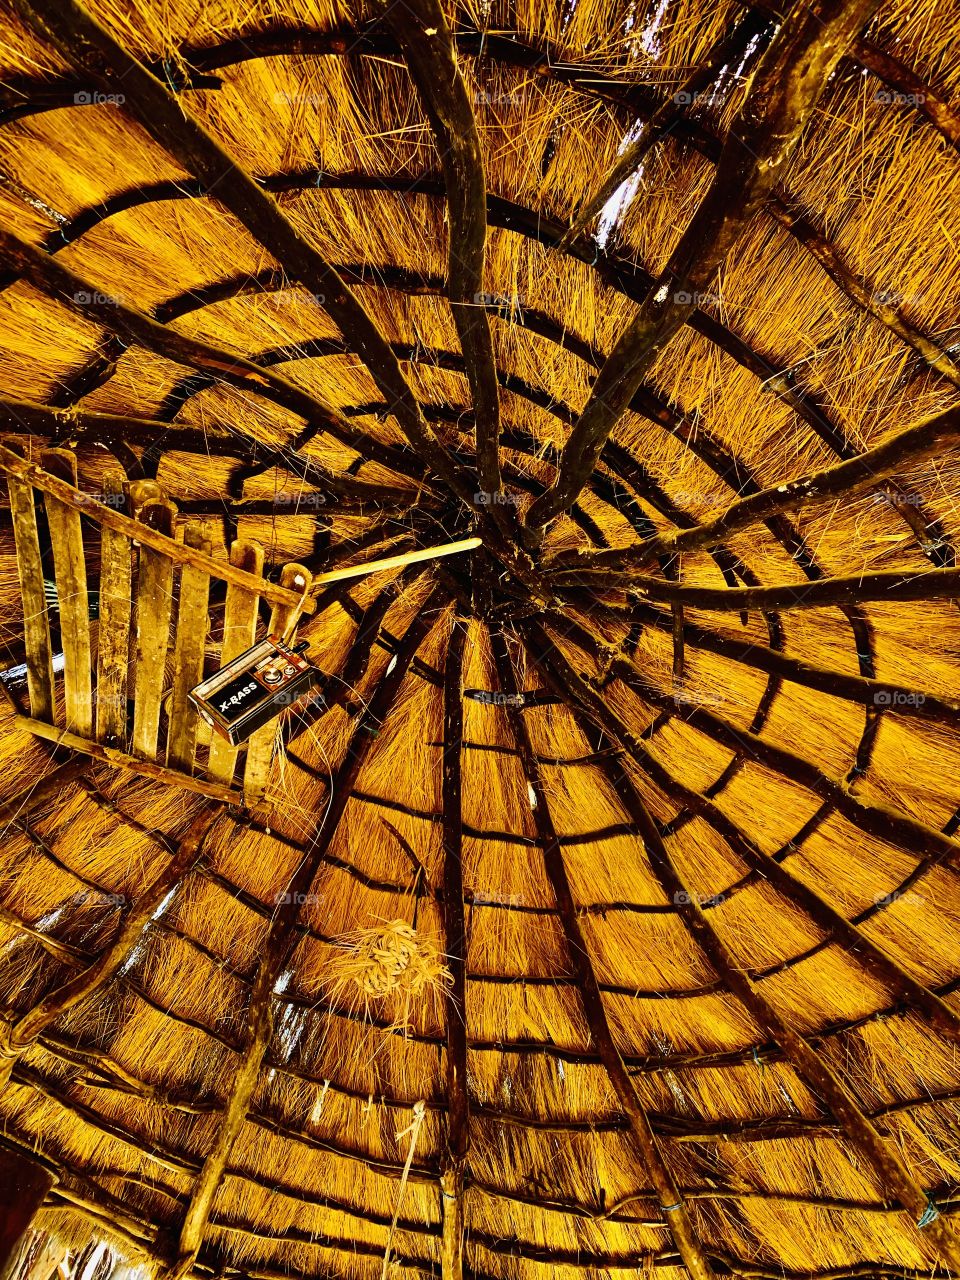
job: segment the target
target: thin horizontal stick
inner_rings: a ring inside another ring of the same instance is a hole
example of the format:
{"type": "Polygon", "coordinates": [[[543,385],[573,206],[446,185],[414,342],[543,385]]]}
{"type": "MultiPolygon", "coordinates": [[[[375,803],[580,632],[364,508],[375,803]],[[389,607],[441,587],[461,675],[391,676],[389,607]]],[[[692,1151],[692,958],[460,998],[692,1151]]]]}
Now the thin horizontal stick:
{"type": "Polygon", "coordinates": [[[421,549],[378,560],[362,563],[322,573],[314,578],[311,594],[316,594],[316,588],[328,583],[366,575],[385,570],[443,557],[478,548],[482,545],[482,538],[473,537],[430,548],[421,549]]]}
{"type": "Polygon", "coordinates": [[[297,607],[302,604],[302,612],[313,613],[313,601],[302,602],[300,595],[237,568],[227,561],[215,558],[154,531],[143,524],[104,504],[44,471],[38,465],[24,460],[7,448],[0,446],[0,470],[29,484],[106,527],[126,535],[142,545],[167,556],[176,563],[195,566],[209,572],[211,576],[244,588],[273,603],[297,607]]]}
{"type": "Polygon", "coordinates": [[[122,768],[157,781],[176,786],[231,805],[242,805],[243,797],[241,792],[230,787],[201,778],[187,775],[149,761],[138,759],[114,748],[90,741],[70,732],[18,714],[13,720],[17,727],[58,745],[73,749],[111,766],[122,768]]]}

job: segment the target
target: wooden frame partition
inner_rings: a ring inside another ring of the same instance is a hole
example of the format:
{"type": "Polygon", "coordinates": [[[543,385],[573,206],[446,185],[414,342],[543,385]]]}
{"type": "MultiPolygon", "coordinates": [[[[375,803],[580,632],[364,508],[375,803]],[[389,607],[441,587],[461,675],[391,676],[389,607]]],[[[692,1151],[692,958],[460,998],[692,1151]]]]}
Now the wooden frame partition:
{"type": "Polygon", "coordinates": [[[7,478],[22,597],[30,716],[17,716],[17,725],[43,738],[109,764],[231,804],[253,806],[266,795],[274,740],[272,724],[254,734],[247,748],[239,786],[235,781],[240,751],[214,739],[206,759],[198,759],[198,717],[186,695],[202,679],[208,638],[210,582],[220,580],[227,586],[221,665],[255,643],[260,599],[271,603],[271,627],[286,630],[298,616],[315,610],[309,571],[299,564],[284,566],[279,586],[263,578],[264,550],[252,542],[234,543],[229,561],[213,558],[203,526],[192,521],[178,537],[176,505],[161,496],[143,503],[135,519],[119,510],[118,494],[94,498],[78,488],[76,455],[65,449],[43,450],[40,466],[24,457],[19,446],[0,445],[0,469],[7,478]],[[54,680],[50,603],[44,583],[45,559],[52,564],[64,667],[62,689],[54,680]],[[99,529],[99,618],[92,627],[85,532],[92,524],[99,529]],[[40,502],[49,534],[49,547],[41,547],[40,502]]]}

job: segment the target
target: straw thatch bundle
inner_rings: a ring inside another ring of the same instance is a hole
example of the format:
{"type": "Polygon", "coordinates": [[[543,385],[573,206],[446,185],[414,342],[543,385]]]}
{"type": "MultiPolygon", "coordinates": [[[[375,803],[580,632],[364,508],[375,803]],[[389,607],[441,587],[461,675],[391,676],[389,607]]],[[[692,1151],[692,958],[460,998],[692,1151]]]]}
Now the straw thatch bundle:
{"type": "MultiPolygon", "coordinates": [[[[960,570],[960,314],[960,8],[954,0],[485,0],[346,3],[339,0],[0,0],[0,408],[4,443],[72,450],[88,496],[155,481],[224,559],[238,540],[264,546],[268,578],[292,560],[314,572],[479,534],[481,550],[321,588],[299,631],[325,675],[322,697],[283,716],[266,802],[243,810],[58,749],[25,728],[24,615],[9,509],[0,514],[3,830],[0,852],[0,1152],[37,1158],[56,1178],[19,1249],[17,1280],[138,1274],[364,1280],[389,1275],[580,1280],[628,1272],[822,1280],[960,1274],[960,1002],[960,570]]],[[[216,671],[224,638],[224,597],[212,593],[205,665],[216,671]]],[[[99,533],[87,540],[90,590],[100,578],[99,533]]]]}

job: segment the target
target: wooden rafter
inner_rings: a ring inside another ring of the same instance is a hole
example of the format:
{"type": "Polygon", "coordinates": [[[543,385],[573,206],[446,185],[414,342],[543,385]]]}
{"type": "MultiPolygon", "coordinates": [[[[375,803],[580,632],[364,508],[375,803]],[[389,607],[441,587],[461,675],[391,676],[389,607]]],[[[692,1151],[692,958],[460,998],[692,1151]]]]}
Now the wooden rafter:
{"type": "Polygon", "coordinates": [[[276,984],[300,935],[296,927],[305,897],[329,849],[347,805],[359,770],[382,724],[391,709],[417,649],[435,623],[435,609],[446,597],[446,592],[437,587],[411,623],[401,642],[394,667],[383,679],[360,717],[331,785],[326,820],[304,854],[286,889],[285,899],[273,916],[269,937],[250,998],[241,1059],[235,1073],[213,1143],[194,1186],[182,1224],[172,1276],[183,1277],[195,1266],[216,1193],[224,1178],[231,1151],[248,1114],[250,1102],[268,1051],[273,1025],[273,1007],[276,984]]]}
{"type": "Polygon", "coordinates": [[[960,568],[933,569],[923,570],[877,570],[854,575],[821,578],[800,583],[740,588],[716,588],[680,584],[637,573],[604,571],[600,585],[605,589],[626,588],[640,599],[661,603],[686,605],[689,609],[727,612],[776,611],[834,606],[845,608],[871,602],[934,601],[960,598],[960,568]]]}
{"type": "Polygon", "coordinates": [[[705,287],[770,191],[797,143],[805,125],[833,70],[877,5],[877,0],[818,0],[813,4],[792,10],[761,61],[744,104],[731,127],[709,191],[664,268],[649,289],[635,318],[618,340],[597,378],[588,402],[562,450],[557,478],[551,490],[528,510],[525,521],[534,541],[544,525],[571,506],[594,470],[603,445],[629,405],[647,370],[669,339],[689,318],[689,295],[705,287]]]}
{"type": "MultiPolygon", "coordinates": [[[[883,1193],[921,1221],[949,1267],[960,1268],[960,1240],[941,1214],[930,1214],[930,1199],[898,1157],[891,1144],[882,1138],[846,1085],[811,1046],[764,997],[710,921],[691,886],[683,879],[653,819],[617,757],[610,755],[597,766],[608,779],[618,797],[640,829],[649,865],[666,893],[677,903],[690,935],[727,986],[764,1031],[780,1044],[792,1066],[828,1107],[852,1145],[873,1171],[883,1193]]],[[[543,647],[547,638],[532,627],[529,633],[548,678],[573,711],[600,728],[604,734],[633,756],[634,738],[621,722],[553,646],[543,647]]]]}
{"type": "Polygon", "coordinates": [[[447,1136],[444,1166],[441,1179],[442,1224],[442,1280],[463,1280],[465,1220],[464,1207],[465,1174],[469,1142],[470,1107],[467,1084],[466,969],[466,928],[464,907],[462,793],[461,757],[463,733],[463,672],[467,625],[464,618],[455,616],[447,649],[444,689],[444,735],[442,793],[443,829],[443,908],[446,962],[453,981],[446,997],[446,1056],[447,1136]]]}
{"type": "Polygon", "coordinates": [[[657,558],[716,546],[732,533],[812,503],[856,496],[897,472],[907,463],[915,464],[938,453],[945,443],[954,443],[960,436],[960,405],[930,416],[918,425],[896,433],[878,445],[850,459],[757,492],[732,503],[724,513],[709,522],[655,537],[622,550],[567,553],[544,565],[545,571],[555,570],[557,583],[575,584],[581,580],[575,576],[580,569],[605,571],[601,581],[609,581],[606,572],[645,566],[657,558]]]}
{"type": "Polygon", "coordinates": [[[465,361],[475,419],[477,460],[481,489],[490,495],[501,491],[499,455],[500,414],[496,364],[488,317],[484,302],[484,268],[486,237],[486,187],[480,138],[473,106],[457,58],[453,36],[440,0],[404,0],[403,5],[377,0],[376,11],[385,18],[404,54],[419,95],[432,127],[444,176],[449,215],[447,291],[465,361]]]}
{"type": "MultiPolygon", "coordinates": [[[[905,108],[914,110],[927,119],[951,145],[960,151],[960,115],[933,86],[893,54],[861,34],[853,43],[850,53],[851,60],[873,74],[897,92],[897,97],[893,99],[905,108]]],[[[786,7],[784,0],[740,0],[746,5],[759,12],[782,17],[786,7]]]]}
{"type": "Polygon", "coordinates": [[[583,1011],[599,1056],[630,1124],[631,1133],[658,1198],[660,1210],[685,1265],[693,1280],[707,1280],[714,1275],[684,1201],[668,1166],[644,1108],[612,1034],[586,941],[579,923],[564,860],[549,813],[547,795],[522,715],[514,705],[518,691],[515,674],[502,633],[494,630],[490,636],[501,690],[509,697],[505,708],[532,793],[532,814],[543,845],[544,866],[554,894],[559,918],[565,937],[570,965],[577,979],[583,1011]]]}

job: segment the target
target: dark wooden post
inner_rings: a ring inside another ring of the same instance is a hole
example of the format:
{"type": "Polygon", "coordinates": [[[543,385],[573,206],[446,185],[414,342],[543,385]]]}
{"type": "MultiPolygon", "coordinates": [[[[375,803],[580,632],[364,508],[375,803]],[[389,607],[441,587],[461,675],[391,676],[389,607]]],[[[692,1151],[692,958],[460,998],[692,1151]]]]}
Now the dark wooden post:
{"type": "Polygon", "coordinates": [[[9,1149],[0,1147],[0,1280],[5,1280],[19,1243],[54,1182],[53,1174],[41,1164],[9,1149]]]}

